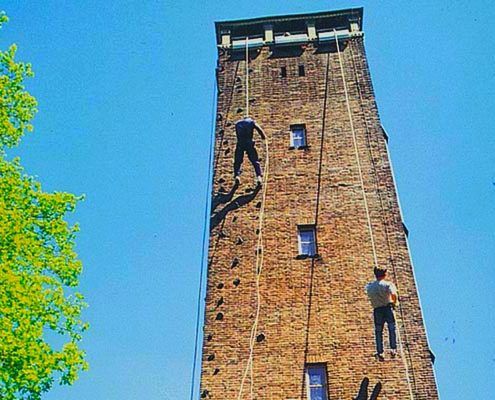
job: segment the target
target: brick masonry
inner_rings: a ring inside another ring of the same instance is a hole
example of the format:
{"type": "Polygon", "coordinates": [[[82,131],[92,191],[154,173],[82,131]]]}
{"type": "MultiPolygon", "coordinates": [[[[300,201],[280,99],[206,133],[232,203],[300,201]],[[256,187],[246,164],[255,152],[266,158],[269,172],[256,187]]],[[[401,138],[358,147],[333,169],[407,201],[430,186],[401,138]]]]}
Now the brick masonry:
{"type": "MultiPolygon", "coordinates": [[[[372,388],[378,381],[383,385],[379,399],[399,399],[432,400],[438,398],[434,374],[410,258],[390,165],[385,137],[380,122],[362,37],[356,36],[342,44],[341,53],[363,175],[379,263],[389,269],[389,278],[398,285],[402,312],[397,314],[404,351],[402,357],[381,363],[373,358],[375,349],[372,310],[364,291],[365,284],[373,278],[373,255],[349,121],[338,55],[334,48],[323,50],[310,43],[303,46],[298,54],[277,58],[266,45],[250,56],[250,113],[264,129],[269,139],[269,168],[264,217],[264,263],[260,282],[261,310],[257,334],[262,333],[265,339],[254,345],[253,388],[254,398],[260,400],[307,399],[303,368],[306,363],[326,363],[329,399],[351,399],[356,397],[362,378],[368,377],[372,388]],[[316,224],[318,259],[298,259],[297,224],[316,224]],[[308,150],[289,149],[289,126],[298,123],[306,124],[308,150]],[[299,65],[305,66],[305,76],[298,76],[299,65]],[[281,78],[281,66],[286,68],[287,76],[281,78]]],[[[242,182],[230,201],[216,206],[217,213],[240,197],[240,207],[217,215],[218,225],[211,230],[201,378],[201,397],[209,399],[236,400],[249,354],[250,333],[256,311],[255,270],[257,231],[262,191],[253,194],[254,172],[246,157],[243,164],[242,182]]],[[[229,51],[219,50],[217,75],[219,91],[214,158],[213,197],[232,188],[232,169],[235,144],[234,122],[243,116],[245,107],[245,64],[242,57],[236,60],[229,51]]],[[[249,373],[242,399],[250,399],[251,382],[249,373]]],[[[257,147],[265,167],[266,158],[262,141],[257,139],[257,147]]]]}

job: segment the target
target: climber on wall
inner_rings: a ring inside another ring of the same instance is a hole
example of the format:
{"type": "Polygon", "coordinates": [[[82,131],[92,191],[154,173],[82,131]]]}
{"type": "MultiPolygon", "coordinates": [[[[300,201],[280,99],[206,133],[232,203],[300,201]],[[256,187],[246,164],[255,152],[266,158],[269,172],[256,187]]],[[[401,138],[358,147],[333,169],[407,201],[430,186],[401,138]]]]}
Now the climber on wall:
{"type": "Polygon", "coordinates": [[[376,280],[367,284],[365,289],[373,308],[376,345],[376,358],[380,361],[384,361],[383,351],[383,332],[385,321],[388,326],[390,346],[391,356],[393,359],[397,354],[396,329],[394,313],[393,309],[398,302],[397,289],[393,283],[385,280],[387,271],[388,270],[375,267],[374,272],[376,280]]]}
{"type": "Polygon", "coordinates": [[[255,129],[263,140],[267,139],[262,129],[252,118],[245,116],[244,118],[236,122],[235,126],[237,142],[234,159],[234,178],[238,183],[240,182],[241,166],[244,156],[244,152],[246,152],[250,161],[254,168],[256,176],[256,184],[261,186],[263,179],[261,167],[253,138],[253,134],[255,129]]]}

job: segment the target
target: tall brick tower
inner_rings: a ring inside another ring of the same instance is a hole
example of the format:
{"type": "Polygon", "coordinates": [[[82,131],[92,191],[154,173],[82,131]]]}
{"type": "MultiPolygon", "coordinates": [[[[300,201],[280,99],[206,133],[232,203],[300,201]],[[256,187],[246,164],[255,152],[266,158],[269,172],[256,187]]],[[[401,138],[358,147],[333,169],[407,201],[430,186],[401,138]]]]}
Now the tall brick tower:
{"type": "Polygon", "coordinates": [[[363,43],[361,8],[318,13],[221,22],[216,24],[218,52],[218,99],[214,154],[213,193],[201,381],[201,398],[222,400],[367,399],[364,394],[368,382],[380,399],[433,400],[438,398],[434,374],[407,242],[407,231],[403,224],[387,148],[387,136],[381,126],[363,43]],[[380,362],[374,358],[375,348],[372,310],[364,290],[366,283],[372,280],[375,264],[389,269],[389,278],[399,288],[400,306],[396,311],[400,347],[399,356],[380,362]],[[255,140],[266,180],[261,187],[255,187],[253,170],[246,157],[239,185],[233,181],[233,160],[236,143],[234,123],[248,113],[265,130],[267,141],[255,140]]]}

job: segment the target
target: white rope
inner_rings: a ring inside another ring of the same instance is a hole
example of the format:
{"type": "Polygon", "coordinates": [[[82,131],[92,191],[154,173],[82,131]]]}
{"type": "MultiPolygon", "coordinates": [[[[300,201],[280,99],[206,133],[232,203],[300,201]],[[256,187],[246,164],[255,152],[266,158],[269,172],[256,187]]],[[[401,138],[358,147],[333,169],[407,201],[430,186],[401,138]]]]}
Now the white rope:
{"type": "MultiPolygon", "coordinates": [[[[377,255],[369,210],[365,189],[360,159],[357,144],[357,139],[353,123],[352,112],[351,110],[343,64],[338,40],[335,29],[334,31],[336,44],[339,61],[345,96],[348,114],[354,147],[355,156],[358,167],[360,181],[366,213],[368,229],[370,236],[372,247],[375,267],[378,267],[378,262],[377,255]]],[[[414,400],[414,398],[409,372],[409,368],[406,361],[400,333],[400,327],[398,327],[397,332],[400,350],[406,373],[406,379],[408,384],[409,394],[411,399],[414,400]]]]}
{"type": "Polygon", "coordinates": [[[269,169],[269,153],[268,136],[265,139],[265,151],[266,155],[265,172],[263,182],[262,203],[260,213],[258,228],[258,239],[256,247],[255,279],[256,295],[256,309],[255,318],[251,330],[249,348],[249,355],[245,370],[242,378],[240,388],[237,399],[241,400],[244,386],[248,373],[250,373],[250,399],[254,398],[253,388],[254,384],[253,371],[253,365],[254,347],[256,336],[261,306],[260,280],[263,267],[264,252],[263,243],[263,228],[264,218],[265,202],[268,183],[269,169]]]}
{"type": "Polygon", "coordinates": [[[245,115],[249,117],[249,54],[248,37],[246,37],[245,42],[245,74],[246,94],[246,111],[245,115]]]}

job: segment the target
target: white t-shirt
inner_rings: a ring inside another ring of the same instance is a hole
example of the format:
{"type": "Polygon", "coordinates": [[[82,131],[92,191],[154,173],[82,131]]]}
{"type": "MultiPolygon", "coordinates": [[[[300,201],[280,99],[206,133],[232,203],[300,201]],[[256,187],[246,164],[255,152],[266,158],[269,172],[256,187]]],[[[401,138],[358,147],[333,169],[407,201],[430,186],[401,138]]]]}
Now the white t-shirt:
{"type": "Polygon", "coordinates": [[[384,280],[377,280],[367,284],[365,288],[366,292],[373,307],[374,308],[382,307],[387,305],[392,302],[391,297],[392,294],[397,295],[397,290],[394,284],[388,281],[384,280]]]}

